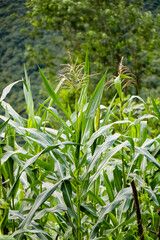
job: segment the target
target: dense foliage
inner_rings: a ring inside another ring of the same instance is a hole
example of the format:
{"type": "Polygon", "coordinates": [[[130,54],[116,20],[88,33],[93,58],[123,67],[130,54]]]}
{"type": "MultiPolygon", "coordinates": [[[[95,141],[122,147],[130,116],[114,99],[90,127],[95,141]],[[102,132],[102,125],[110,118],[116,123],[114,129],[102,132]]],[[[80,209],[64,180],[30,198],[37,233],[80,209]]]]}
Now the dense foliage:
{"type": "MultiPolygon", "coordinates": [[[[40,0],[27,0],[26,4],[29,9],[28,13],[28,19],[34,26],[36,30],[41,29],[48,29],[53,30],[59,33],[59,36],[53,40],[68,49],[74,54],[75,60],[78,56],[79,61],[82,62],[84,58],[86,51],[89,50],[92,65],[91,66],[92,73],[95,69],[98,72],[104,72],[108,68],[111,73],[115,75],[117,68],[122,56],[124,56],[126,64],[133,71],[136,76],[137,88],[137,92],[139,92],[141,87],[157,86],[159,81],[159,65],[160,33],[159,29],[160,17],[158,14],[153,15],[152,13],[144,10],[148,7],[150,9],[156,8],[156,2],[154,8],[148,1],[148,6],[142,1],[125,0],[117,1],[98,1],[86,0],[80,1],[68,0],[60,1],[54,0],[52,1],[48,0],[44,1],[40,0]]],[[[48,54],[47,62],[50,57],[48,54]]]]}
{"type": "MultiPolygon", "coordinates": [[[[41,1],[26,1],[26,5],[32,8],[26,8],[25,4],[25,0],[2,0],[0,3],[0,16],[1,20],[0,31],[1,40],[0,45],[1,52],[0,65],[1,82],[0,87],[0,93],[5,85],[22,78],[23,74],[23,64],[27,63],[32,82],[33,97],[36,104],[43,98],[40,94],[40,88],[44,95],[44,90],[42,90],[36,64],[38,63],[44,70],[49,79],[52,80],[52,86],[56,85],[55,79],[61,63],[67,62],[67,45],[76,58],[78,56],[79,62],[84,61],[84,55],[87,48],[89,49],[92,62],[91,70],[97,69],[103,71],[107,70],[116,75],[117,66],[122,56],[124,56],[124,60],[126,64],[136,75],[136,80],[142,89],[140,91],[141,96],[148,97],[148,88],[154,96],[159,96],[159,40],[156,21],[160,5],[158,0],[150,1],[151,0],[137,1],[133,0],[129,2],[121,1],[109,1],[107,7],[105,0],[102,8],[96,0],[91,6],[92,1],[81,1],[81,4],[75,6],[73,1],[50,1],[49,8],[45,0],[41,6],[41,1]],[[53,5],[56,7],[63,7],[63,3],[66,8],[62,8],[60,20],[56,14],[55,18],[60,22],[55,21],[54,27],[49,21],[54,13],[53,5]],[[39,26],[34,28],[29,22],[36,23],[35,18],[48,14],[46,27],[43,21],[39,21],[39,26]],[[67,28],[71,28],[71,33],[67,35],[67,28]],[[33,3],[37,12],[32,11],[33,3]],[[25,16],[28,10],[28,17],[25,16]],[[36,17],[31,17],[33,13],[36,17]],[[92,17],[93,21],[89,22],[92,17]]],[[[10,103],[15,99],[16,110],[20,113],[25,107],[21,105],[24,101],[22,89],[17,85],[8,97],[10,103]],[[17,91],[20,94],[16,95],[17,91]]],[[[73,97],[73,93],[64,91],[62,95],[64,101],[73,97]]],[[[95,88],[94,82],[98,82],[98,76],[90,86],[91,92],[95,88]]],[[[108,96],[109,95],[105,95],[105,100],[108,96]]],[[[114,94],[110,92],[111,97],[114,94]]]]}
{"type": "MultiPolygon", "coordinates": [[[[136,183],[142,220],[143,232],[139,239],[156,239],[159,232],[159,216],[160,194],[159,184],[160,172],[160,139],[159,132],[160,118],[159,103],[152,98],[147,103],[141,98],[137,96],[125,97],[122,89],[125,81],[129,81],[131,76],[124,74],[126,68],[121,60],[118,71],[118,76],[111,79],[117,93],[107,106],[100,104],[105,87],[106,73],[100,80],[90,98],[88,98],[89,76],[89,64],[87,55],[85,66],[72,63],[66,66],[60,82],[54,92],[40,68],[40,73],[49,97],[40,107],[36,114],[29,79],[25,70],[25,81],[19,81],[11,84],[4,89],[0,99],[1,106],[5,111],[5,115],[0,115],[3,122],[0,126],[0,213],[0,233],[6,235],[10,235],[18,240],[23,239],[44,239],[95,240],[105,239],[111,240],[138,239],[139,233],[136,218],[135,204],[130,184],[133,179],[136,183]],[[21,117],[5,99],[7,95],[16,84],[23,84],[24,93],[28,118],[21,117]],[[74,88],[75,92],[74,110],[68,105],[68,110],[59,99],[58,92],[62,86],[74,88]],[[53,124],[58,121],[57,127],[53,124]]],[[[0,237],[4,239],[5,235],[0,237]]]]}

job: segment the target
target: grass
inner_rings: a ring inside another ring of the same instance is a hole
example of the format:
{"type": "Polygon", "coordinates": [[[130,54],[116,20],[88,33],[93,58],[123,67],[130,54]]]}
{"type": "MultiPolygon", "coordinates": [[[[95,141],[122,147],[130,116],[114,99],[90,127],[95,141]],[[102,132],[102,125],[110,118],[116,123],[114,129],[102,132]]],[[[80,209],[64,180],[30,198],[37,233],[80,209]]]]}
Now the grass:
{"type": "MultiPolygon", "coordinates": [[[[135,206],[132,192],[131,183],[134,179],[136,185],[141,213],[144,239],[156,239],[159,227],[159,216],[157,212],[160,202],[159,191],[160,167],[159,158],[160,140],[158,131],[160,111],[156,102],[152,96],[150,102],[146,103],[139,96],[124,96],[123,89],[123,80],[130,79],[126,71],[119,71],[117,77],[113,78],[113,85],[116,89],[117,93],[106,107],[101,102],[106,81],[106,73],[100,80],[92,95],[88,98],[87,91],[89,84],[89,64],[87,54],[84,69],[81,80],[79,70],[83,69],[72,62],[67,67],[67,72],[63,72],[63,77],[67,82],[61,81],[55,92],[51,87],[43,72],[39,69],[42,79],[48,93],[49,97],[40,107],[36,114],[29,79],[25,69],[25,81],[14,83],[23,85],[28,117],[23,119],[4,99],[15,84],[8,85],[4,90],[1,97],[1,106],[5,111],[5,115],[0,116],[4,123],[0,125],[1,146],[0,153],[1,158],[0,167],[1,176],[0,183],[0,229],[2,235],[9,236],[19,240],[30,239],[52,239],[87,240],[104,239],[108,240],[135,239],[140,238],[137,224],[135,206]],[[59,97],[59,90],[64,84],[66,88],[68,82],[76,91],[75,98],[74,109],[65,106],[59,97]],[[52,128],[53,119],[57,120],[59,128],[52,128]],[[18,142],[19,137],[23,138],[23,145],[18,142]],[[80,84],[76,90],[76,83],[80,84]]],[[[121,61],[120,70],[125,69],[121,61]]]]}

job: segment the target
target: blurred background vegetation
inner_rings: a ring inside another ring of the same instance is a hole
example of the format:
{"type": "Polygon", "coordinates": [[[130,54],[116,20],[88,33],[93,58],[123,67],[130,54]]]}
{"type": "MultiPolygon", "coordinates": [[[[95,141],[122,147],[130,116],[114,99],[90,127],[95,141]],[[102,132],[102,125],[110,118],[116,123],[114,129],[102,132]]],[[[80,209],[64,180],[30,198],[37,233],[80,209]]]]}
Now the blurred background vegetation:
{"type": "MultiPolygon", "coordinates": [[[[50,81],[53,87],[57,84],[58,71],[62,68],[61,64],[69,63],[68,48],[75,62],[76,58],[79,63],[84,62],[86,52],[88,49],[91,66],[91,74],[97,73],[101,74],[92,77],[90,88],[92,90],[102,74],[107,70],[109,75],[112,74],[117,75],[118,67],[123,55],[124,57],[123,65],[127,66],[133,73],[136,82],[135,87],[128,88],[126,94],[131,93],[135,93],[145,98],[151,93],[157,98],[160,93],[160,0],[110,0],[106,1],[92,0],[84,0],[80,1],[72,0],[25,0],[0,0],[0,51],[1,55],[0,62],[0,93],[7,84],[20,79],[24,76],[24,69],[23,65],[26,64],[31,81],[32,90],[35,103],[42,102],[45,94],[38,71],[37,64],[42,68],[45,74],[50,81]]],[[[14,102],[15,109],[20,113],[24,112],[23,100],[22,85],[18,84],[14,88],[9,96],[9,102],[14,102]]],[[[72,99],[72,93],[68,90],[63,90],[61,94],[62,100],[67,101],[72,99]]],[[[106,96],[104,96],[105,101],[110,98],[106,87],[106,96]]],[[[114,94],[111,90],[109,94],[114,94]]]]}

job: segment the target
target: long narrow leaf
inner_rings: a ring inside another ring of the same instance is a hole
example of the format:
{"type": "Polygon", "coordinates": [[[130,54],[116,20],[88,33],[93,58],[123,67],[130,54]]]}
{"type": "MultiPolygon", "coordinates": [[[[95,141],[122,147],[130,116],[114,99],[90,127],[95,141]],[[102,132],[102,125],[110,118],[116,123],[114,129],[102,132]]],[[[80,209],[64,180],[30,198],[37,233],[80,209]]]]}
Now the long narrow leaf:
{"type": "Polygon", "coordinates": [[[43,154],[47,152],[51,151],[55,148],[63,144],[66,145],[64,144],[71,145],[69,144],[74,145],[75,145],[75,143],[69,142],[62,142],[64,143],[57,144],[53,146],[49,146],[39,153],[31,158],[27,161],[26,162],[23,168],[19,174],[18,174],[16,179],[14,183],[11,188],[7,194],[8,198],[11,195],[17,185],[19,179],[24,170],[32,164],[35,163],[38,158],[43,154]]]}
{"type": "Polygon", "coordinates": [[[81,92],[78,103],[79,109],[80,112],[81,108],[83,108],[84,104],[88,103],[87,102],[87,90],[89,82],[89,65],[88,52],[86,53],[85,66],[84,72],[86,75],[86,79],[84,81],[86,82],[84,86],[82,87],[81,92]]]}
{"type": "Polygon", "coordinates": [[[93,183],[97,178],[99,176],[100,172],[104,170],[104,169],[107,165],[109,160],[110,160],[112,156],[118,152],[124,147],[130,146],[131,145],[127,142],[129,141],[125,141],[125,142],[118,145],[114,148],[107,152],[101,163],[99,165],[95,174],[90,178],[90,181],[88,187],[87,191],[88,189],[89,191],[93,183]]]}
{"type": "Polygon", "coordinates": [[[100,165],[96,162],[100,159],[101,154],[109,149],[112,145],[121,135],[118,133],[115,134],[107,137],[105,141],[101,146],[97,146],[97,148],[96,148],[93,156],[91,157],[90,162],[92,164],[88,164],[89,168],[88,167],[87,173],[88,173],[93,170],[96,165],[100,165]]]}
{"type": "Polygon", "coordinates": [[[114,199],[114,193],[112,185],[108,177],[108,176],[105,171],[103,173],[104,181],[106,188],[107,193],[110,201],[111,203],[114,199]]]}
{"type": "Polygon", "coordinates": [[[66,180],[65,179],[62,183],[61,189],[63,194],[63,198],[65,203],[67,207],[68,213],[72,219],[73,217],[77,223],[77,217],[76,213],[74,209],[73,203],[71,198],[72,196],[72,187],[70,183],[70,181],[66,180]]]}
{"type": "Polygon", "coordinates": [[[98,84],[90,100],[86,110],[82,124],[82,138],[81,142],[83,143],[90,137],[92,126],[93,128],[93,120],[95,115],[97,111],[97,109],[100,103],[100,101],[102,97],[104,86],[106,74],[104,74],[104,75],[98,84]]]}
{"type": "Polygon", "coordinates": [[[0,100],[1,103],[6,97],[12,88],[12,87],[18,83],[23,81],[24,80],[19,80],[10,84],[3,90],[0,100]]]}
{"type": "Polygon", "coordinates": [[[141,154],[146,157],[149,161],[155,164],[155,166],[157,166],[160,170],[160,164],[147,150],[142,148],[143,147],[139,148],[141,147],[135,147],[135,151],[140,154],[141,154]]]}
{"type": "Polygon", "coordinates": [[[9,117],[9,119],[0,125],[0,135],[1,135],[7,126],[10,119],[9,117]]]}
{"type": "Polygon", "coordinates": [[[25,98],[27,107],[27,112],[29,116],[29,117],[32,121],[33,126],[35,126],[34,110],[34,106],[32,94],[30,84],[30,80],[27,73],[26,67],[24,65],[25,76],[25,80],[27,81],[23,81],[23,85],[24,93],[25,98]]]}
{"type": "Polygon", "coordinates": [[[22,228],[27,228],[32,220],[33,217],[38,208],[50,197],[60,184],[63,181],[60,181],[57,183],[52,187],[48,189],[39,195],[36,199],[32,208],[26,217],[22,222],[19,227],[22,228]]]}
{"type": "Polygon", "coordinates": [[[46,89],[51,97],[54,101],[60,108],[64,113],[69,120],[70,122],[71,120],[71,119],[68,113],[65,108],[62,104],[57,95],[51,87],[48,81],[43,73],[39,67],[39,69],[40,73],[44,84],[46,89]]]}
{"type": "Polygon", "coordinates": [[[95,235],[97,231],[97,227],[98,227],[101,222],[102,224],[103,218],[104,220],[105,215],[113,211],[118,205],[121,201],[129,198],[133,198],[132,193],[131,187],[127,188],[125,188],[120,191],[114,201],[109,204],[106,206],[104,206],[100,212],[98,221],[96,223],[93,228],[89,239],[94,239],[95,235]]]}
{"type": "Polygon", "coordinates": [[[154,100],[152,95],[150,95],[151,97],[152,104],[155,112],[160,122],[160,111],[157,106],[156,102],[154,100]]]}

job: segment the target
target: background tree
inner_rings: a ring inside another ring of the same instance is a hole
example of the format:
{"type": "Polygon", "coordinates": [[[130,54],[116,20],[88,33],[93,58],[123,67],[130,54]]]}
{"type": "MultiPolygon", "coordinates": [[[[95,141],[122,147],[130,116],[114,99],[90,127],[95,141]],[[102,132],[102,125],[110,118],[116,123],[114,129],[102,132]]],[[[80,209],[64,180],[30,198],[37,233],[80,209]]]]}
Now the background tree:
{"type": "MultiPolygon", "coordinates": [[[[42,29],[49,30],[53,30],[58,34],[53,40],[66,51],[68,47],[76,59],[78,57],[80,62],[84,60],[85,53],[88,49],[92,65],[92,71],[103,72],[108,68],[112,73],[116,74],[121,57],[124,56],[125,61],[125,65],[129,66],[136,76],[138,91],[143,86],[155,85],[157,88],[159,77],[157,78],[159,71],[159,51],[160,47],[159,34],[160,16],[156,13],[154,17],[151,12],[144,11],[144,7],[147,8],[145,1],[143,6],[143,1],[129,1],[125,0],[117,1],[104,1],[82,0],[84,1],[67,0],[59,1],[55,0],[49,1],[51,0],[26,0],[26,4],[29,10],[27,11],[28,19],[34,26],[36,31],[42,29]]],[[[51,56],[48,55],[47,62],[49,59],[51,56]]]]}

